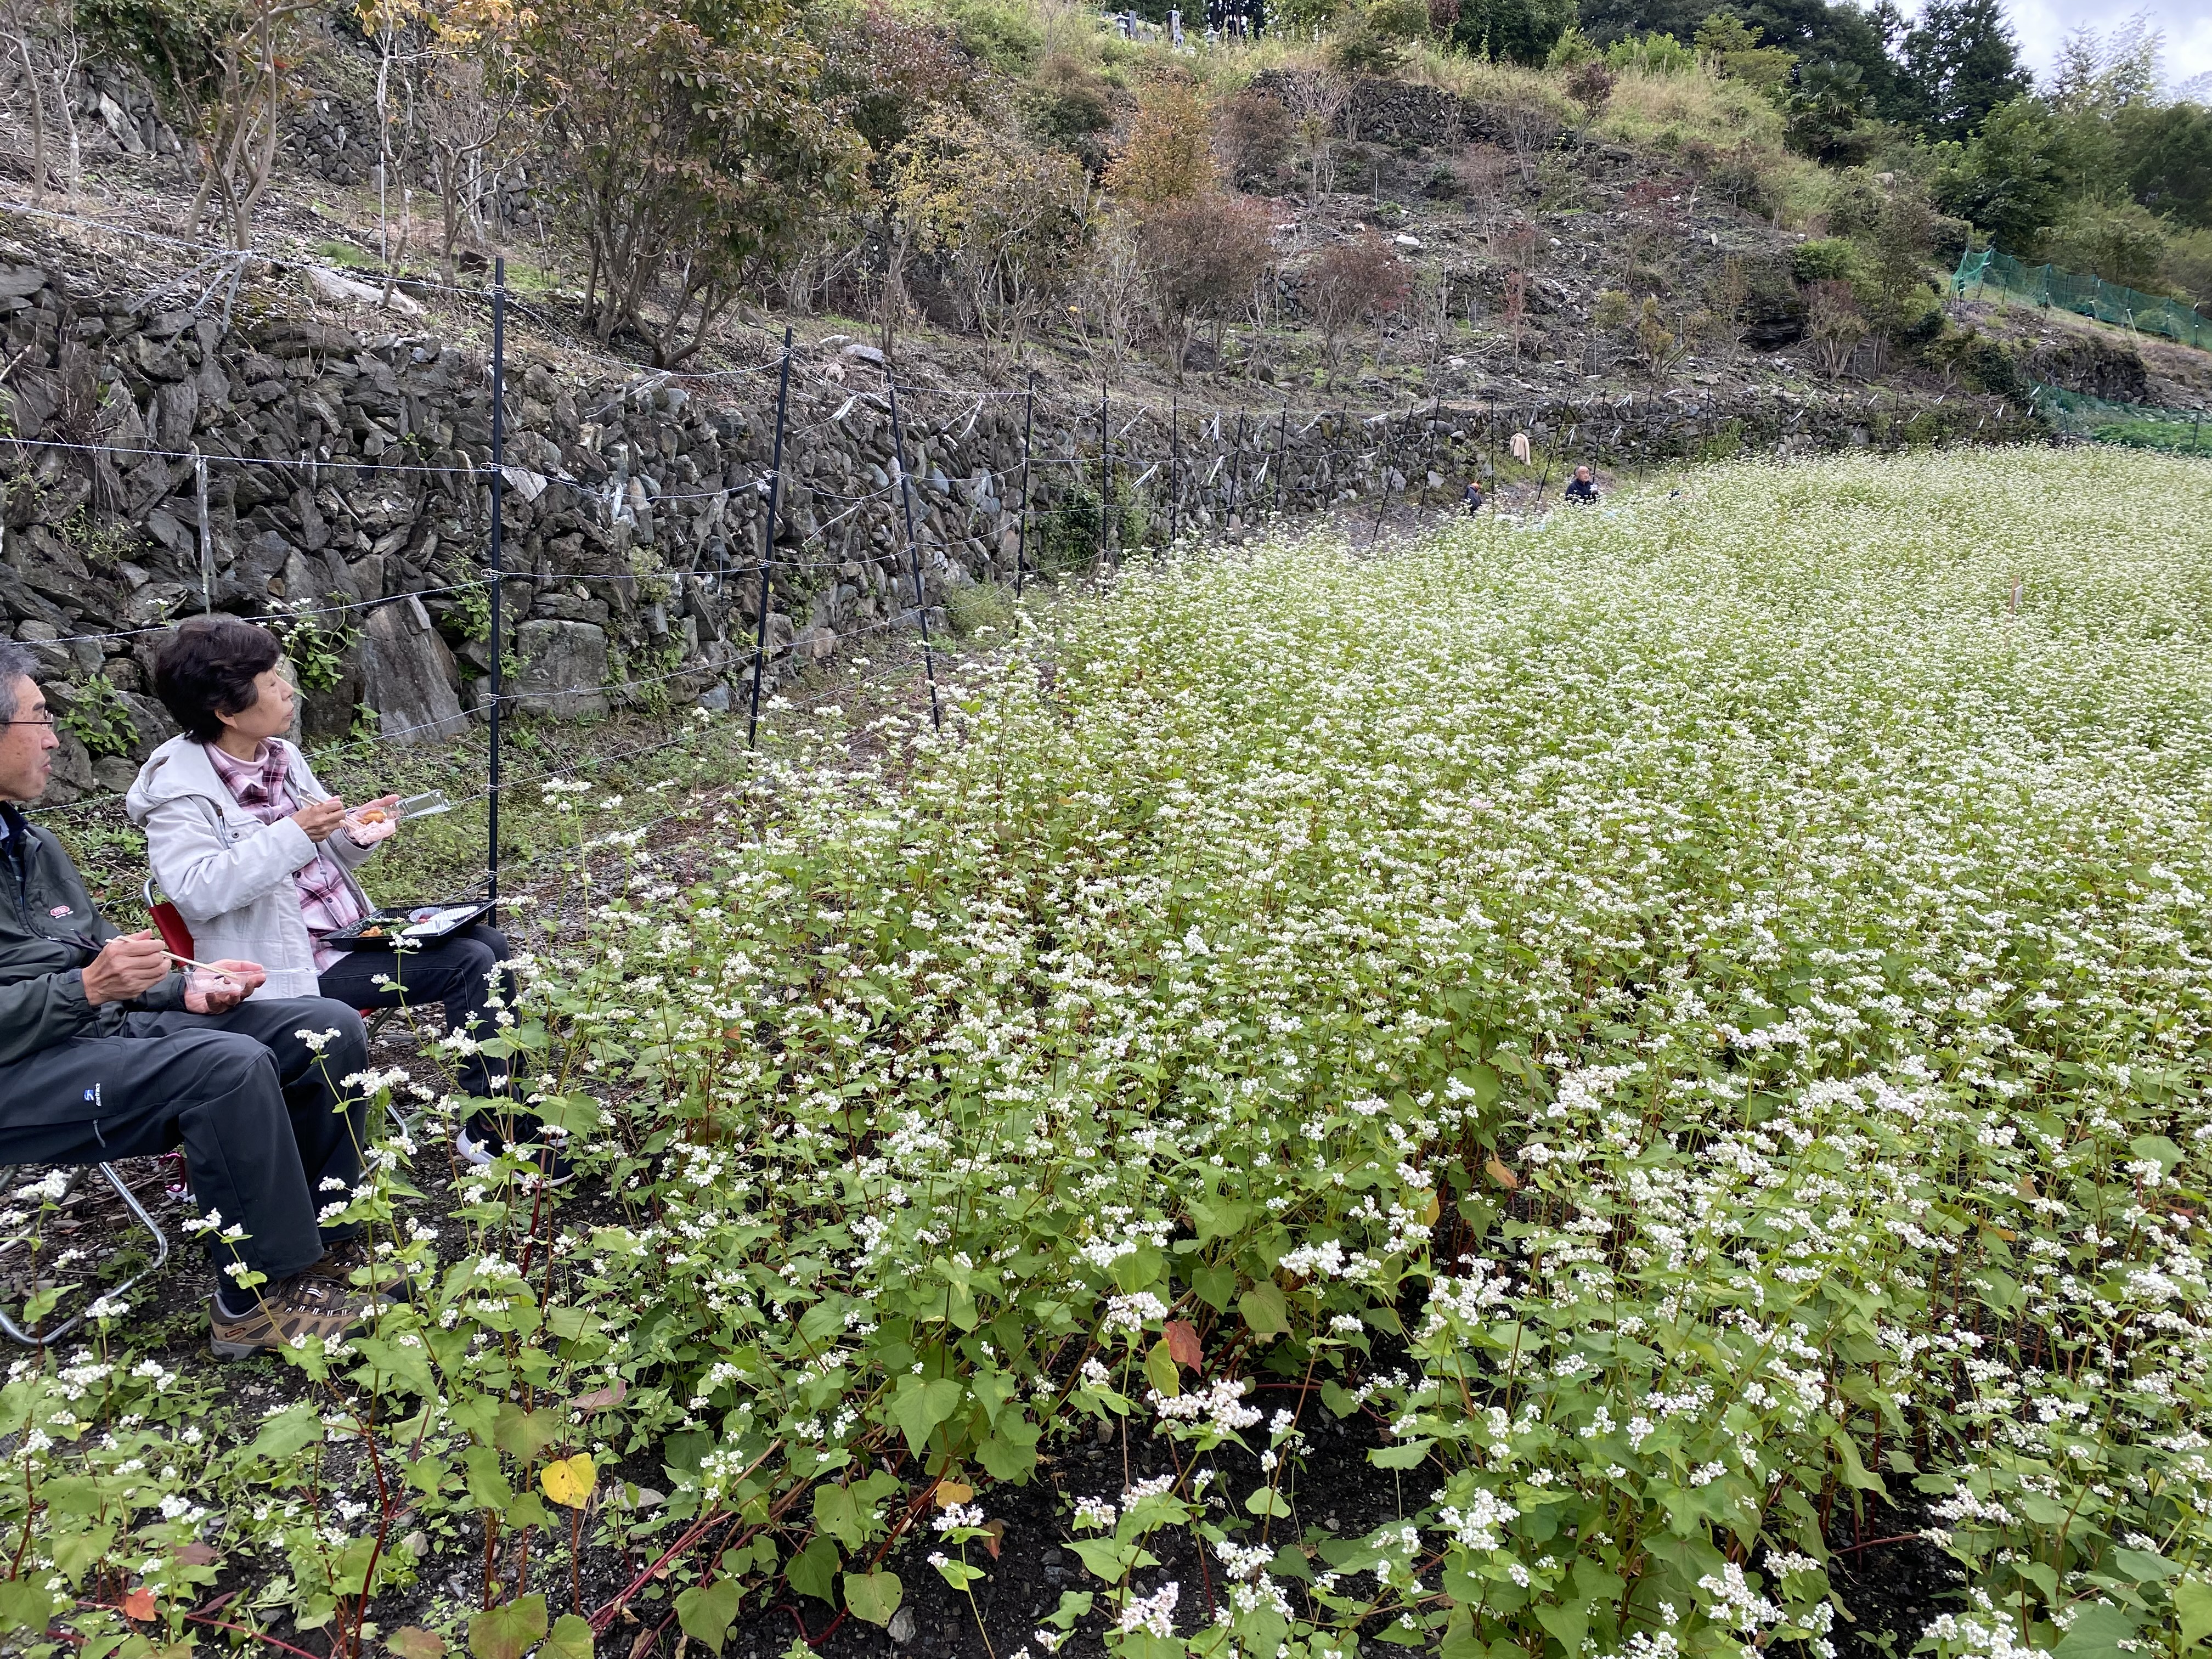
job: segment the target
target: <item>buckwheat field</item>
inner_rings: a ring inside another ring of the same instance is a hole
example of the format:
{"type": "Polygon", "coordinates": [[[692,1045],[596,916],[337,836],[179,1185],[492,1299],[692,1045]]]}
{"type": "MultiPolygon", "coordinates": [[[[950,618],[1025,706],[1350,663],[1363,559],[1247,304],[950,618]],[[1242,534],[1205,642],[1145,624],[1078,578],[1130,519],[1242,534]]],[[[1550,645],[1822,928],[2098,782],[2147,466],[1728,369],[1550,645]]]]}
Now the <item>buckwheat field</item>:
{"type": "MultiPolygon", "coordinates": [[[[559,1191],[447,1170],[436,1099],[350,1200],[419,1285],[362,1339],[255,1376],[141,1345],[116,1307],[81,1352],[17,1360],[0,1401],[0,1610],[13,1646],[124,1658],[262,1634],[305,1653],[642,1654],[646,1638],[743,1654],[922,1631],[932,1652],[1324,1659],[1395,1644],[1455,1659],[1650,1659],[1747,1654],[2180,1655],[2212,1632],[2208,969],[2212,969],[2212,469],[2142,454],[1975,452],[1717,468],[1539,525],[1467,522],[1376,556],[1316,541],[1125,569],[1106,593],[1040,610],[945,698],[863,730],[824,704],[690,842],[639,839],[663,801],[568,794],[576,829],[506,1048],[585,1171],[559,1191]],[[1871,1559],[1917,1562],[1924,1594],[1869,1595],[1871,1559]]],[[[371,1079],[415,1110],[419,1084],[371,1079]]]]}

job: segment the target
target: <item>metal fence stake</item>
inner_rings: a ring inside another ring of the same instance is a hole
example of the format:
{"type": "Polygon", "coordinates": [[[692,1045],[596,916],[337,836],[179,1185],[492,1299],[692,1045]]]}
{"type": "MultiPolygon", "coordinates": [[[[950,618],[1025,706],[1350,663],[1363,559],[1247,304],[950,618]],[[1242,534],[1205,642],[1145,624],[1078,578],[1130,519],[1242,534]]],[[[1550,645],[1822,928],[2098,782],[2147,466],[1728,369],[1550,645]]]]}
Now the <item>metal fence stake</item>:
{"type": "Polygon", "coordinates": [[[1223,528],[1225,533],[1230,527],[1230,521],[1236,518],[1242,459],[1242,447],[1245,422],[1244,413],[1239,410],[1232,446],[1232,453],[1229,471],[1228,489],[1223,528]]]}
{"type": "Polygon", "coordinates": [[[1370,531],[1370,550],[1376,545],[1388,508],[1394,441],[1388,411],[1383,416],[1383,439],[1377,517],[1370,531]]]}
{"type": "Polygon", "coordinates": [[[204,611],[211,614],[215,560],[210,526],[206,457],[195,447],[192,453],[195,478],[199,550],[204,591],[204,611]]]}
{"type": "Polygon", "coordinates": [[[1109,393],[1107,383],[1102,380],[1099,420],[1100,434],[1100,544],[1096,570],[1103,573],[1108,559],[1110,545],[1110,523],[1111,480],[1109,449],[1109,393]]]}
{"type": "Polygon", "coordinates": [[[1180,477],[1179,392],[1171,394],[1170,473],[1169,488],[1170,507],[1170,544],[1174,544],[1179,532],[1180,477]]]}
{"type": "Polygon", "coordinates": [[[894,467],[901,489],[908,555],[930,693],[933,727],[941,731],[941,710],[933,665],[933,653],[929,634],[925,589],[918,554],[910,477],[905,465],[902,429],[896,392],[896,378],[886,366],[886,374],[890,412],[894,428],[894,467]]]}
{"type": "Polygon", "coordinates": [[[488,722],[489,745],[487,891],[490,907],[486,920],[495,923],[497,916],[502,761],[503,646],[504,334],[506,301],[503,255],[495,258],[493,300],[491,514],[488,549],[489,568],[489,639],[490,693],[488,722]]]}
{"type": "Polygon", "coordinates": [[[1026,532],[1030,505],[1031,439],[1032,435],[1036,373],[1031,371],[1025,396],[1024,422],[1022,455],[1022,490],[1017,545],[1014,597],[1018,600],[1022,594],[1025,559],[1026,532]]]}
{"type": "Polygon", "coordinates": [[[1276,453],[1271,517],[1279,517],[1281,507],[1284,470],[1286,464],[1286,447],[1288,405],[1287,399],[1283,405],[1279,427],[1279,438],[1276,453]]]}
{"type": "Polygon", "coordinates": [[[772,470],[762,547],[755,655],[751,679],[748,732],[748,749],[755,747],[764,666],[765,646],[771,599],[770,583],[780,495],[781,453],[786,425],[793,330],[787,324],[784,338],[775,432],[772,445],[772,470]]]}

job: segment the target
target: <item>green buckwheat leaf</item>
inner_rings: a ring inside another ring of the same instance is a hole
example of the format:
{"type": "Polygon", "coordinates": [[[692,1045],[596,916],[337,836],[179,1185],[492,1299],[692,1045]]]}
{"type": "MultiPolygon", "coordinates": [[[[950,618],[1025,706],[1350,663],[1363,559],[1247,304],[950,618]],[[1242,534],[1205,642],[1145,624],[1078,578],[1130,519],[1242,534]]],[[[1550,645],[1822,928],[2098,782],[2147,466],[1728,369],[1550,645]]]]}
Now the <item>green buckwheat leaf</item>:
{"type": "Polygon", "coordinates": [[[1249,1287],[1237,1297],[1237,1310],[1255,1337],[1264,1339],[1286,1334],[1290,1330],[1285,1295],[1280,1288],[1273,1283],[1261,1283],[1249,1287]]]}
{"type": "Polygon", "coordinates": [[[538,1659],[594,1659],[594,1638],[589,1621],[576,1613],[566,1613],[558,1619],[538,1651],[538,1659]]]}
{"type": "Polygon", "coordinates": [[[468,1621],[468,1646],[473,1659],[520,1659],[543,1640],[548,1631],[548,1609],[544,1595],[532,1595],[477,1613],[468,1621]]]}
{"type": "Polygon", "coordinates": [[[1368,1461],[1376,1468],[1389,1469],[1407,1469],[1418,1467],[1425,1461],[1436,1443],[1432,1438],[1424,1438],[1390,1446],[1371,1449],[1368,1454],[1368,1461]]]}
{"type": "Polygon", "coordinates": [[[2212,1635],[2212,1581],[2191,1577],[2176,1585],[2172,1592],[2172,1603],[2177,1614],[2181,1641],[2185,1648],[2202,1643],[2208,1635],[2212,1635]]]}
{"type": "Polygon", "coordinates": [[[880,1569],[866,1573],[844,1573],[842,1577],[846,1602],[854,1617],[878,1626],[887,1626],[902,1600],[902,1585],[896,1572],[880,1569]]]}
{"type": "Polygon", "coordinates": [[[687,1635],[719,1654],[739,1609],[744,1587],[730,1577],[720,1577],[704,1585],[692,1586],[677,1595],[674,1604],[679,1625],[687,1635]]]}
{"type": "Polygon", "coordinates": [[[817,1536],[795,1554],[786,1567],[786,1578],[794,1591],[835,1606],[836,1598],[836,1580],[841,1559],[837,1549],[828,1539],[817,1536]]]}
{"type": "Polygon", "coordinates": [[[2052,1650],[2052,1659],[2126,1659],[2130,1649],[2121,1644],[2134,1645],[2138,1626],[2121,1609],[2104,1603],[2088,1602],[2077,1607],[2074,1620],[2052,1650]]]}
{"type": "Polygon", "coordinates": [[[907,1439],[909,1450],[918,1456],[927,1448],[933,1432],[958,1410],[963,1397],[963,1384],[951,1378],[938,1378],[927,1382],[913,1382],[895,1398],[891,1407],[892,1415],[907,1439]]]}
{"type": "Polygon", "coordinates": [[[1147,1350],[1145,1365],[1146,1377],[1152,1389],[1164,1398],[1177,1398],[1182,1392],[1178,1370],[1166,1339],[1161,1338],[1147,1350]]]}

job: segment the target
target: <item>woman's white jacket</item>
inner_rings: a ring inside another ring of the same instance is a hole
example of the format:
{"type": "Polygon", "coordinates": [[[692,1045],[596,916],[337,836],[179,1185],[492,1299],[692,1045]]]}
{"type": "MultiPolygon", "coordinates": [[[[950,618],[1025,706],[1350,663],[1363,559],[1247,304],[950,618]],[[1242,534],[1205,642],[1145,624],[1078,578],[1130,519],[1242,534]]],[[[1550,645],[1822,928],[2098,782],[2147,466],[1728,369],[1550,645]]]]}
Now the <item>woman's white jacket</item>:
{"type": "MultiPolygon", "coordinates": [[[[367,909],[372,908],[350,872],[376,850],[358,846],[341,830],[317,846],[289,817],[266,826],[237,804],[199,743],[182,735],[165,742],[148,758],[125,799],[126,814],[148,836],[149,865],[157,884],[191,928],[198,960],[238,959],[258,963],[269,976],[255,995],[267,1000],[319,995],[313,943],[303,917],[295,873],[319,857],[332,863],[367,909]]],[[[303,805],[329,798],[295,745],[274,738],[287,750],[292,792],[303,805]]]]}

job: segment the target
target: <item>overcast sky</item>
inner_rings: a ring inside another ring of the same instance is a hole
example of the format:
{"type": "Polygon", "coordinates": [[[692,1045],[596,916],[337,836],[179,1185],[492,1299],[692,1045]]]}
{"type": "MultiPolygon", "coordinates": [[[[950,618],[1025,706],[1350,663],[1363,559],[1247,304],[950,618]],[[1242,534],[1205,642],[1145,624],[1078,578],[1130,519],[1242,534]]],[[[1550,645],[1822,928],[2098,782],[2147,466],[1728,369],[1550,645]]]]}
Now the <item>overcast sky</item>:
{"type": "Polygon", "coordinates": [[[2212,8],[2200,0],[2163,0],[2163,3],[2139,6],[2123,0],[2005,0],[2005,9],[2014,22],[2026,59],[2041,80],[2047,77],[2063,35],[2082,21],[2106,32],[2137,9],[2147,9],[2165,35],[2165,64],[2168,82],[2179,82],[2212,70],[2212,8]]]}

